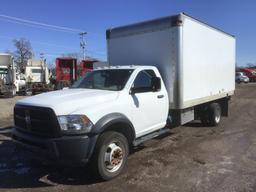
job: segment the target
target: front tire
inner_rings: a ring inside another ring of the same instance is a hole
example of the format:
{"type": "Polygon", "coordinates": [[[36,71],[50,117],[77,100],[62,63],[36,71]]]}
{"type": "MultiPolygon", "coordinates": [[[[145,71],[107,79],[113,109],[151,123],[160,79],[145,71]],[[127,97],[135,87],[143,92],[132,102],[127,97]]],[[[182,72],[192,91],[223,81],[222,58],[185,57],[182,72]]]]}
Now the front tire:
{"type": "Polygon", "coordinates": [[[97,177],[99,177],[104,180],[109,180],[119,175],[123,170],[126,164],[129,152],[129,148],[127,139],[126,138],[123,134],[116,132],[112,131],[108,131],[108,132],[103,133],[99,138],[97,143],[95,149],[93,156],[91,160],[93,166],[92,168],[97,177]]]}

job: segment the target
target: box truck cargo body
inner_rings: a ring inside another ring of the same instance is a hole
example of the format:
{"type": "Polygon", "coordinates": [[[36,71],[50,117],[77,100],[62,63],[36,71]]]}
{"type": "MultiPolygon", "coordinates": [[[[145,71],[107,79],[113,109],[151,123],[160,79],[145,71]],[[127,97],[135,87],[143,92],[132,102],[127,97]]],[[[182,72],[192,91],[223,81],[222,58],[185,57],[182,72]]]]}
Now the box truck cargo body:
{"type": "Polygon", "coordinates": [[[77,59],[67,57],[69,58],[56,58],[56,80],[57,82],[62,81],[67,81],[71,83],[71,84],[75,81],[77,80],[77,59]]]}
{"type": "Polygon", "coordinates": [[[14,109],[14,116],[15,128],[13,132],[13,139],[19,142],[33,145],[45,150],[58,160],[72,165],[89,162],[95,174],[105,180],[112,179],[121,173],[125,166],[130,148],[167,132],[172,127],[185,124],[193,120],[200,120],[206,126],[217,126],[220,122],[222,116],[228,116],[228,100],[234,92],[235,84],[235,41],[234,37],[221,31],[196,20],[184,14],[178,15],[112,29],[107,31],[108,62],[111,66],[94,69],[80,80],[75,82],[71,88],[47,93],[23,99],[17,102],[14,109]]]}
{"type": "Polygon", "coordinates": [[[233,95],[235,87],[235,39],[233,36],[182,13],[176,16],[172,16],[111,29],[107,31],[108,60],[110,65],[152,65],[157,67],[161,74],[168,92],[170,109],[183,109],[231,95],[233,95]]]}
{"type": "Polygon", "coordinates": [[[25,70],[26,86],[25,91],[26,95],[30,95],[45,92],[52,90],[49,84],[50,82],[49,78],[50,76],[49,70],[47,66],[46,61],[42,59],[29,59],[25,70]]]}

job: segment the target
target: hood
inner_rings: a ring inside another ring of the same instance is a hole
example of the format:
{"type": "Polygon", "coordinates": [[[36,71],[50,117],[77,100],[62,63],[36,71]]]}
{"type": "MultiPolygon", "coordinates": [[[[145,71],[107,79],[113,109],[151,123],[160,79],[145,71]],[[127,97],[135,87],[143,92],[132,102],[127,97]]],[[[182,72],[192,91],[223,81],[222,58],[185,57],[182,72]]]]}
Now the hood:
{"type": "Polygon", "coordinates": [[[65,115],[73,113],[76,111],[86,107],[90,107],[104,103],[116,100],[118,96],[118,92],[116,91],[97,90],[91,89],[67,89],[63,90],[55,91],[44,93],[34,96],[19,100],[16,104],[34,106],[49,107],[53,109],[55,111],[56,115],[65,115]]]}

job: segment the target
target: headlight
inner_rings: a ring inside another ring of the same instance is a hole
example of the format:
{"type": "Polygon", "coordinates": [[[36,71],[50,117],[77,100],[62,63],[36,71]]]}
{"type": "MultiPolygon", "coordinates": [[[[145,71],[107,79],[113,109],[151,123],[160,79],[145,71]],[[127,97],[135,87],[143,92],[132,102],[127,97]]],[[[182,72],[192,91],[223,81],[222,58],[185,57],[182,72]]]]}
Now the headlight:
{"type": "Polygon", "coordinates": [[[93,124],[89,119],[87,116],[83,115],[65,115],[61,116],[57,116],[58,120],[61,130],[65,133],[76,134],[82,133],[86,133],[90,132],[93,125],[93,124]]]}

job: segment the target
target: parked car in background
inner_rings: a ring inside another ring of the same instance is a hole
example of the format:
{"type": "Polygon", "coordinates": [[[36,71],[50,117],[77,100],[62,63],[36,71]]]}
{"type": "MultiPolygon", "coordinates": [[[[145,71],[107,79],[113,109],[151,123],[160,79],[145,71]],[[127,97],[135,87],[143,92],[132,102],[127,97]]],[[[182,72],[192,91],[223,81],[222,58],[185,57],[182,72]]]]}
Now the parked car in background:
{"type": "Polygon", "coordinates": [[[239,72],[243,72],[249,79],[250,82],[256,82],[256,70],[255,69],[245,68],[241,68],[240,67],[239,72]]]}
{"type": "Polygon", "coordinates": [[[248,83],[250,81],[248,77],[242,72],[236,72],[235,82],[236,81],[238,83],[248,83]]]}

